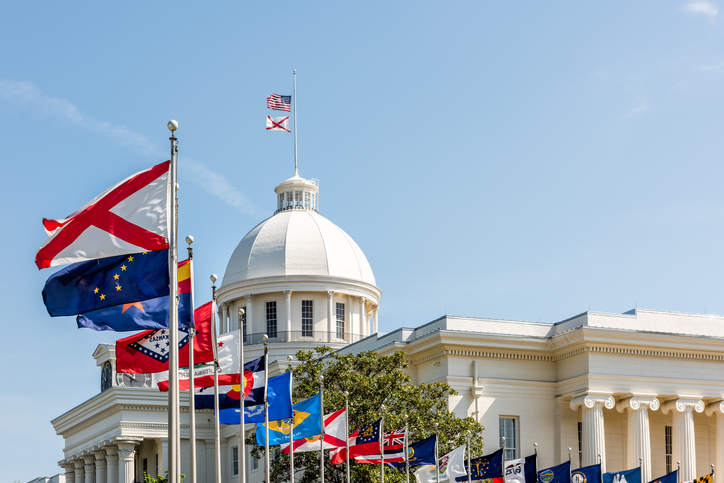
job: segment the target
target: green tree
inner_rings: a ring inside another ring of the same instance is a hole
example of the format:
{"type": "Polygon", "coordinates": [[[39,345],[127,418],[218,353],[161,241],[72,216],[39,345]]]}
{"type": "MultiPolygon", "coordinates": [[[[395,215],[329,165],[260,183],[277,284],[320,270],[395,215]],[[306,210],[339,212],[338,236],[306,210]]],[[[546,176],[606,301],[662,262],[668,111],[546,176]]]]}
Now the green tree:
{"type": "MultiPolygon", "coordinates": [[[[414,385],[405,370],[408,366],[404,359],[404,352],[397,352],[388,356],[380,355],[373,351],[356,354],[339,354],[325,345],[312,351],[299,351],[296,359],[301,362],[294,370],[294,400],[299,401],[319,393],[319,376],[324,375],[324,407],[327,414],[345,406],[344,392],[349,391],[349,416],[350,432],[360,429],[380,418],[380,406],[385,405],[384,431],[388,432],[404,427],[404,415],[408,414],[408,440],[411,444],[435,433],[435,423],[439,424],[439,452],[440,456],[465,443],[467,432],[471,433],[472,455],[482,454],[481,425],[471,417],[461,419],[448,410],[448,398],[457,393],[445,383],[414,385]]],[[[295,453],[295,483],[309,483],[319,481],[319,452],[295,453]]],[[[358,464],[351,460],[351,480],[355,482],[380,482],[380,465],[358,464]]],[[[279,452],[274,453],[271,463],[271,482],[278,483],[289,481],[289,456],[279,452]]],[[[346,464],[332,465],[329,461],[329,451],[325,451],[325,482],[342,483],[346,481],[346,464]]],[[[404,470],[385,468],[385,483],[400,483],[405,481],[404,470]]],[[[256,445],[255,437],[247,439],[256,457],[264,459],[264,448],[256,445]]]]}

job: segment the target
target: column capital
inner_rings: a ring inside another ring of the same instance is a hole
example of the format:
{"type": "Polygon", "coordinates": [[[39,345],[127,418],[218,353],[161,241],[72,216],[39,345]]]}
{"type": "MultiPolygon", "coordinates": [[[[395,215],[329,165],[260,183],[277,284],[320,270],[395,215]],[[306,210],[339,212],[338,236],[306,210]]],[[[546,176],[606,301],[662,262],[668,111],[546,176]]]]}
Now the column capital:
{"type": "Polygon", "coordinates": [[[699,396],[681,396],[680,398],[663,403],[661,407],[663,414],[667,414],[674,411],[683,413],[689,410],[695,411],[701,414],[705,409],[705,405],[699,396]]]}
{"type": "Polygon", "coordinates": [[[293,291],[291,290],[284,290],[283,292],[286,298],[290,298],[292,294],[293,291]]]}
{"type": "Polygon", "coordinates": [[[79,475],[84,475],[85,473],[85,463],[83,459],[82,460],[80,456],[75,456],[72,460],[72,462],[75,467],[75,472],[76,476],[79,475]]]}
{"type": "Polygon", "coordinates": [[[329,298],[331,299],[334,296],[335,292],[336,291],[329,290],[326,292],[328,297],[329,298]]]}
{"type": "Polygon", "coordinates": [[[660,402],[654,395],[646,396],[634,396],[619,400],[616,405],[616,410],[621,413],[628,409],[633,411],[637,411],[643,407],[653,411],[660,409],[660,402]]]}
{"type": "Polygon", "coordinates": [[[360,303],[364,303],[366,300],[367,299],[363,296],[362,296],[358,297],[358,298],[360,302],[360,303]]]}
{"type": "Polygon", "coordinates": [[[724,414],[724,400],[720,401],[708,404],[705,409],[705,414],[708,416],[712,416],[716,414],[724,414]]]}
{"type": "Polygon", "coordinates": [[[601,406],[611,410],[615,405],[615,399],[608,393],[590,393],[576,397],[574,397],[570,402],[571,409],[576,410],[582,406],[591,409],[597,406],[601,406]]]}
{"type": "Polygon", "coordinates": [[[247,294],[243,296],[248,300],[246,301],[251,302],[254,296],[253,294],[247,294]]]}
{"type": "Polygon", "coordinates": [[[103,446],[103,450],[106,452],[107,458],[109,460],[115,457],[117,458],[118,453],[118,449],[115,445],[115,444],[110,442],[106,442],[103,446]]]}

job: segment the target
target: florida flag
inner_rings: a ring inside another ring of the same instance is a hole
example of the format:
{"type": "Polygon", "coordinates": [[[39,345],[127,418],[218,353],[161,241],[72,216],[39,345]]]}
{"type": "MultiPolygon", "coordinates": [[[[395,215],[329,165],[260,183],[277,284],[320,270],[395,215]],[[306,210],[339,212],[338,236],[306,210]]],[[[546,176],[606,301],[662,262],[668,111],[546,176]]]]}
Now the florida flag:
{"type": "Polygon", "coordinates": [[[36,254],[35,262],[39,269],[70,263],[168,248],[168,214],[171,203],[171,182],[169,174],[170,162],[167,161],[135,174],[113,186],[66,218],[55,220],[43,219],[43,225],[49,237],[36,254]]]}

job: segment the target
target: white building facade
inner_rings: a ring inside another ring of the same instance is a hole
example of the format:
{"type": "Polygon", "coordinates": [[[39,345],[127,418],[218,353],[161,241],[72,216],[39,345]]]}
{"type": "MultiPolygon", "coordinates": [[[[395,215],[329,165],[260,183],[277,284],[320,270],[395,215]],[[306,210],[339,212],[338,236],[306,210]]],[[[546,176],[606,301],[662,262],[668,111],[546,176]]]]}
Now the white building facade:
{"type": "MultiPolygon", "coordinates": [[[[246,361],[263,355],[262,335],[268,335],[272,375],[288,368],[287,356],[324,344],[347,353],[373,349],[384,354],[404,350],[415,383],[444,381],[459,393],[449,399],[449,408],[461,417],[473,416],[483,424],[486,454],[500,447],[500,436],[506,437],[506,457],[515,458],[531,454],[537,444],[540,469],[565,461],[570,449],[574,467],[602,462],[606,471],[623,470],[642,465],[644,483],[675,468],[680,461],[682,481],[710,472],[710,464],[717,465],[716,482],[723,483],[724,465],[724,317],[637,310],[624,314],[585,313],[555,324],[532,323],[446,316],[414,329],[401,328],[387,334],[378,334],[378,312],[381,293],[364,253],[346,233],[318,213],[319,183],[295,175],[275,188],[277,206],[274,215],[258,224],[242,239],[230,259],[218,295],[218,328],[221,333],[243,329],[246,361]]],[[[51,422],[66,444],[61,462],[68,483],[129,483],[143,480],[144,471],[152,476],[163,474],[168,462],[167,395],[156,390],[152,375],[116,375],[114,345],[100,344],[93,355],[100,370],[101,392],[51,422]]],[[[221,478],[224,483],[239,482],[242,470],[250,483],[263,481],[263,464],[246,453],[244,467],[240,464],[238,427],[223,426],[221,438],[221,478]]],[[[197,481],[211,483],[215,480],[213,413],[202,409],[196,416],[197,481]]],[[[189,475],[189,429],[188,394],[181,394],[181,472],[189,475]]]]}

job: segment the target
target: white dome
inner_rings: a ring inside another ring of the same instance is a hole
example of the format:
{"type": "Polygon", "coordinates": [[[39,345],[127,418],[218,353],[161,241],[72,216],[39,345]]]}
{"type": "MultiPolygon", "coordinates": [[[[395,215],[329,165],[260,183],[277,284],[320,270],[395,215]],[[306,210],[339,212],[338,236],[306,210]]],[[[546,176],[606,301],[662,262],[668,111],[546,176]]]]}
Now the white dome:
{"type": "Polygon", "coordinates": [[[230,259],[224,277],[222,286],[259,278],[287,276],[318,276],[339,278],[362,282],[375,286],[375,280],[372,270],[363,252],[349,235],[333,223],[314,211],[308,210],[291,210],[279,212],[259,224],[242,239],[230,259]]]}

